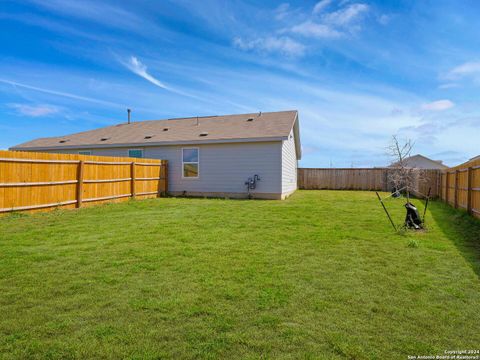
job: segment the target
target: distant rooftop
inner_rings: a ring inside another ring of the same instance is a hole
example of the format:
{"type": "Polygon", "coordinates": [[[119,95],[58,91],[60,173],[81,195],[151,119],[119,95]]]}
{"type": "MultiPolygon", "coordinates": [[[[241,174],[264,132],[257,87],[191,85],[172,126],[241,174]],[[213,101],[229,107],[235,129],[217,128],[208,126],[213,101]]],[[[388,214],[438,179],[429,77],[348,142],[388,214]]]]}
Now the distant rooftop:
{"type": "MultiPolygon", "coordinates": [[[[428,169],[440,169],[440,170],[449,168],[445,165],[444,165],[442,160],[434,160],[420,154],[416,154],[405,159],[407,166],[411,168],[428,169]]],[[[388,166],[390,167],[394,167],[398,165],[398,162],[395,162],[388,166]]]]}

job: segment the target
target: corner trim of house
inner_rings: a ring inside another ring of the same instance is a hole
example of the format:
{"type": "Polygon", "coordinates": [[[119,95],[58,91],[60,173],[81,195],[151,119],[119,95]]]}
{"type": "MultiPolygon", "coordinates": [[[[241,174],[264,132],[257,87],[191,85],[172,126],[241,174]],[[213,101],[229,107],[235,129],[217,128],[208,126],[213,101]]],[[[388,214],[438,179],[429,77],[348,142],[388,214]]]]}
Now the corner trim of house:
{"type": "Polygon", "coordinates": [[[297,189],[294,189],[294,190],[287,192],[281,194],[281,200],[284,200],[292,195],[297,189]]]}

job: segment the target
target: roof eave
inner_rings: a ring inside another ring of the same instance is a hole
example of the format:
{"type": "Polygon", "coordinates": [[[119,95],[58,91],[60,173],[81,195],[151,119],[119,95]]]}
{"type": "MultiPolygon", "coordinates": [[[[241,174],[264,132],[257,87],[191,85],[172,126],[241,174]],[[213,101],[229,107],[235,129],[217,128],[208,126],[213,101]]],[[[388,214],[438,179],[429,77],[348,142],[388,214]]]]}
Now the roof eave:
{"type": "Polygon", "coordinates": [[[280,136],[276,137],[243,138],[233,139],[211,139],[199,140],[177,141],[147,142],[149,143],[127,143],[105,144],[66,145],[58,146],[15,146],[8,149],[10,150],[15,151],[43,151],[58,150],[81,149],[119,148],[132,147],[147,147],[164,146],[187,145],[215,144],[228,143],[238,143],[282,141],[288,139],[288,136],[280,136]]]}

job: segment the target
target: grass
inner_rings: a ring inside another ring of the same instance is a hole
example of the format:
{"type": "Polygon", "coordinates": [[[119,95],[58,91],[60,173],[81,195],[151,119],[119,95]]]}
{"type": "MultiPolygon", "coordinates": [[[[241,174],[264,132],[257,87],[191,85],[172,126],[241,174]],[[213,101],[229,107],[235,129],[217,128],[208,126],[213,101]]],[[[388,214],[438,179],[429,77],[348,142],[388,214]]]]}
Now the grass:
{"type": "MultiPolygon", "coordinates": [[[[428,232],[394,234],[373,192],[299,191],[286,201],[254,201],[170,198],[128,202],[72,211],[56,211],[44,214],[7,216],[0,219],[0,359],[26,358],[31,359],[105,358],[154,359],[162,358],[193,359],[236,358],[404,359],[409,355],[443,354],[444,350],[478,348],[480,341],[480,222],[435,201],[427,214],[428,232]]],[[[399,199],[388,202],[396,222],[401,223],[404,210],[399,199]]]]}

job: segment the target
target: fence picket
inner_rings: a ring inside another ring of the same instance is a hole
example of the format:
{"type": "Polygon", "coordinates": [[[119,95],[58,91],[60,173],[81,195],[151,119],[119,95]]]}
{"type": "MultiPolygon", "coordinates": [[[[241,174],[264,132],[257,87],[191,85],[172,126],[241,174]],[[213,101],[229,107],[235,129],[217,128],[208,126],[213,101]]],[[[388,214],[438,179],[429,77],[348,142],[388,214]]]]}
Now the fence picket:
{"type": "Polygon", "coordinates": [[[74,208],[113,200],[119,201],[128,200],[128,196],[136,196],[140,198],[159,196],[167,192],[168,186],[166,177],[167,171],[167,160],[141,159],[142,163],[137,163],[130,158],[116,157],[105,157],[84,155],[5,151],[0,151],[0,213],[15,211],[23,211],[45,209],[56,207],[74,208]]]}
{"type": "MultiPolygon", "coordinates": [[[[389,185],[389,171],[393,170],[389,168],[298,168],[298,187],[301,189],[320,189],[343,190],[358,190],[381,191],[388,191],[392,189],[389,185]]],[[[431,187],[432,197],[438,197],[438,184],[437,186],[439,170],[422,170],[422,173],[426,179],[426,183],[419,183],[415,186],[420,193],[426,194],[431,187]]]]}

